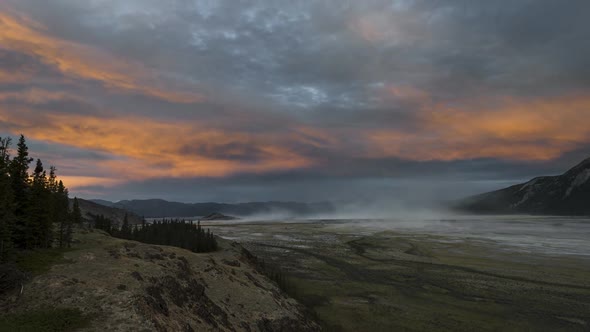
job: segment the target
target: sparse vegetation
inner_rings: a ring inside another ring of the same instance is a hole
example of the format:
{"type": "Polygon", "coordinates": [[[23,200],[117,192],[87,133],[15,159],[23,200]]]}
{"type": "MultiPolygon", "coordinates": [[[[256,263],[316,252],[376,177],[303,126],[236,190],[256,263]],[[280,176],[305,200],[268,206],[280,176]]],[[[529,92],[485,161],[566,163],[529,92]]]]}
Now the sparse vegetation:
{"type": "Polygon", "coordinates": [[[45,308],[37,310],[0,316],[0,332],[59,332],[74,331],[88,325],[90,321],[90,317],[83,314],[79,309],[65,308],[45,308]]]}
{"type": "Polygon", "coordinates": [[[323,320],[319,313],[314,308],[324,303],[327,299],[321,296],[314,296],[300,291],[294,281],[279,266],[272,264],[268,264],[264,259],[260,259],[245,250],[243,252],[247,252],[246,255],[258,271],[274,282],[279,288],[282,291],[290,297],[295,299],[306,307],[305,313],[322,327],[322,331],[332,332],[333,331],[342,331],[342,329],[335,325],[330,325],[327,321],[323,320]]]}
{"type": "Polygon", "coordinates": [[[19,252],[16,257],[15,262],[19,269],[32,275],[38,275],[47,272],[53,264],[68,263],[69,261],[63,257],[64,253],[70,250],[65,248],[54,248],[50,249],[41,249],[19,252]]]}
{"type": "Polygon", "coordinates": [[[256,266],[259,271],[265,275],[274,282],[275,282],[280,289],[284,292],[292,297],[296,298],[296,290],[290,282],[287,276],[279,267],[269,264],[267,264],[264,260],[260,260],[256,266]]]}

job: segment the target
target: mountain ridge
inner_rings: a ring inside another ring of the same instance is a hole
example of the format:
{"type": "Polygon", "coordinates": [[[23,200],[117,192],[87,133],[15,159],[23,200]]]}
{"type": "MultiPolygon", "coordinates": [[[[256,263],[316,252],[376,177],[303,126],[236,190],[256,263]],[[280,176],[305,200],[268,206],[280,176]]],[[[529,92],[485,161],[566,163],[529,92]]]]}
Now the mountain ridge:
{"type": "Polygon", "coordinates": [[[469,197],[459,202],[453,207],[461,211],[477,213],[507,213],[549,215],[585,216],[590,215],[590,158],[587,158],[561,175],[536,177],[527,182],[518,184],[502,189],[469,197]]]}
{"type": "MultiPolygon", "coordinates": [[[[92,200],[78,199],[79,205],[81,211],[82,217],[85,221],[93,221],[96,216],[100,215],[105,217],[115,222],[115,225],[122,225],[125,215],[127,215],[128,220],[131,225],[137,224],[141,224],[143,219],[140,215],[115,206],[114,205],[110,206],[98,203],[92,200]]],[[[70,199],[70,204],[73,205],[73,199],[70,199]]]]}
{"type": "Polygon", "coordinates": [[[97,204],[113,207],[126,210],[135,214],[151,218],[174,217],[185,217],[204,216],[214,213],[219,213],[233,216],[246,217],[265,214],[283,214],[298,217],[309,216],[315,214],[334,212],[334,208],[332,204],[328,202],[309,203],[272,201],[260,202],[232,203],[203,202],[201,203],[184,203],[164,200],[162,199],[146,199],[142,200],[123,200],[116,202],[112,202],[104,200],[88,200],[97,204]]]}

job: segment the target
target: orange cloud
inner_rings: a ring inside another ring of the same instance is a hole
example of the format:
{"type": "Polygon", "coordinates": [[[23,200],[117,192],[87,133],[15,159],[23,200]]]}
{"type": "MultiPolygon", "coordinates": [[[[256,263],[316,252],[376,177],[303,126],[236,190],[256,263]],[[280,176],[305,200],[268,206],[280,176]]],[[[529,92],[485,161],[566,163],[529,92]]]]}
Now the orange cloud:
{"type": "Polygon", "coordinates": [[[3,102],[11,100],[15,100],[25,102],[31,104],[37,104],[67,99],[73,100],[74,99],[80,99],[76,96],[67,94],[63,92],[56,92],[35,88],[31,88],[23,91],[13,92],[6,92],[0,91],[0,102],[3,102]]]}
{"type": "MultiPolygon", "coordinates": [[[[51,36],[43,26],[23,16],[14,17],[0,11],[0,44],[4,48],[38,57],[46,64],[54,67],[64,74],[70,77],[100,81],[106,87],[115,91],[137,93],[173,102],[190,103],[201,101],[204,97],[194,92],[180,92],[162,88],[165,83],[159,81],[157,75],[152,71],[139,64],[118,58],[93,47],[61,39],[51,36]]],[[[0,81],[11,80],[10,73],[0,72],[0,81]]]]}
{"type": "MultiPolygon", "coordinates": [[[[307,154],[289,147],[301,146],[344,156],[376,158],[395,157],[411,160],[452,160],[478,158],[499,158],[517,160],[544,160],[551,159],[590,141],[590,98],[585,95],[528,100],[507,99],[491,101],[474,99],[453,105],[437,103],[419,93],[411,92],[402,95],[419,96],[422,101],[415,132],[399,129],[382,129],[334,128],[328,131],[313,127],[291,124],[281,131],[242,132],[237,128],[226,130],[202,123],[124,116],[101,118],[92,116],[35,111],[15,108],[7,109],[0,107],[0,124],[14,135],[23,132],[31,139],[76,147],[85,150],[104,152],[113,158],[77,163],[67,162],[59,173],[70,188],[89,186],[112,186],[129,181],[166,177],[219,177],[240,173],[261,173],[306,168],[314,165],[321,156],[307,154]]],[[[23,98],[37,100],[56,97],[41,91],[32,91],[23,98]]]]}
{"type": "Polygon", "coordinates": [[[20,71],[8,70],[5,68],[0,68],[0,83],[18,83],[25,82],[29,80],[33,77],[33,73],[24,71],[20,71]]]}
{"type": "Polygon", "coordinates": [[[218,129],[212,129],[200,124],[175,121],[157,121],[149,118],[133,117],[119,117],[106,119],[83,115],[52,113],[41,114],[26,110],[8,110],[0,108],[0,122],[10,123],[10,130],[16,134],[22,129],[29,139],[62,144],[88,150],[105,152],[114,156],[114,159],[100,160],[87,171],[113,175],[107,179],[85,175],[64,174],[66,179],[71,180],[78,185],[91,184],[113,185],[124,181],[163,177],[216,177],[245,172],[254,173],[293,169],[309,166],[313,161],[287,148],[291,142],[300,138],[299,134],[286,134],[225,132],[218,129]],[[200,153],[199,148],[194,151],[183,151],[182,147],[202,147],[207,146],[209,153],[200,153]],[[231,147],[230,153],[245,156],[234,159],[224,156],[228,151],[227,147],[231,147]],[[256,155],[248,156],[250,146],[254,147],[256,155]]]}
{"type": "Polygon", "coordinates": [[[115,185],[125,182],[120,179],[114,179],[106,177],[82,176],[76,176],[60,175],[58,180],[62,180],[67,187],[72,188],[77,188],[91,186],[98,186],[111,187],[115,185]]]}
{"type": "Polygon", "coordinates": [[[412,133],[381,130],[366,133],[365,136],[371,146],[370,156],[392,156],[417,160],[449,160],[479,158],[501,158],[517,160],[549,160],[590,141],[590,96],[583,95],[530,99],[522,99],[506,98],[499,100],[484,99],[463,101],[454,105],[433,102],[428,96],[412,92],[410,96],[420,102],[418,132],[412,133]]]}

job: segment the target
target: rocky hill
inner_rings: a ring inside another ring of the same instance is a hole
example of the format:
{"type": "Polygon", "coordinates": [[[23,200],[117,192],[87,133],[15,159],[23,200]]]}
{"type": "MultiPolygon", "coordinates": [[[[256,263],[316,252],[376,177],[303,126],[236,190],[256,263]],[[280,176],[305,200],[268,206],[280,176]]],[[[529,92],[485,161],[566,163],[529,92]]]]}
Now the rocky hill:
{"type": "Polygon", "coordinates": [[[297,216],[308,216],[316,214],[334,212],[334,207],[328,202],[311,203],[289,202],[257,202],[230,204],[226,203],[188,203],[172,202],[160,199],[148,199],[146,200],[123,200],[115,203],[103,200],[95,200],[94,202],[102,205],[114,207],[127,210],[142,216],[158,218],[165,217],[183,217],[206,216],[215,212],[233,216],[246,217],[254,215],[260,215],[271,214],[297,216]]]}
{"type": "Polygon", "coordinates": [[[552,215],[590,215],[590,157],[561,175],[539,177],[525,183],[515,185],[504,189],[467,198],[455,206],[459,210],[477,213],[518,213],[552,215]]]}
{"type": "Polygon", "coordinates": [[[318,325],[306,316],[304,308],[279,290],[275,284],[258,272],[249,261],[248,254],[237,244],[221,240],[221,249],[215,253],[197,254],[178,248],[145,244],[113,238],[98,230],[86,230],[75,233],[75,245],[72,251],[66,251],[60,264],[52,266],[49,272],[37,276],[23,286],[22,293],[19,289],[0,299],[0,310],[9,315],[36,311],[46,308],[75,308],[91,320],[82,331],[314,331],[319,329],[318,325]]]}

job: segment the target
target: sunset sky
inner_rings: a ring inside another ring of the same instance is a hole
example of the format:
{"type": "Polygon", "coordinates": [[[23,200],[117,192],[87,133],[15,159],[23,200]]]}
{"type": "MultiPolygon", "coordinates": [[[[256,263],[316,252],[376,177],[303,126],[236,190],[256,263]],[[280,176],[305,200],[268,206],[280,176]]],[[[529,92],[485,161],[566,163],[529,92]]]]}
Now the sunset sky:
{"type": "Polygon", "coordinates": [[[414,195],[454,197],[505,186],[534,176],[560,173],[590,155],[590,0],[483,1],[464,0],[326,1],[68,0],[0,0],[0,136],[26,135],[33,156],[56,168],[73,196],[110,199],[159,198],[188,202],[278,200],[314,201],[414,195]]]}

